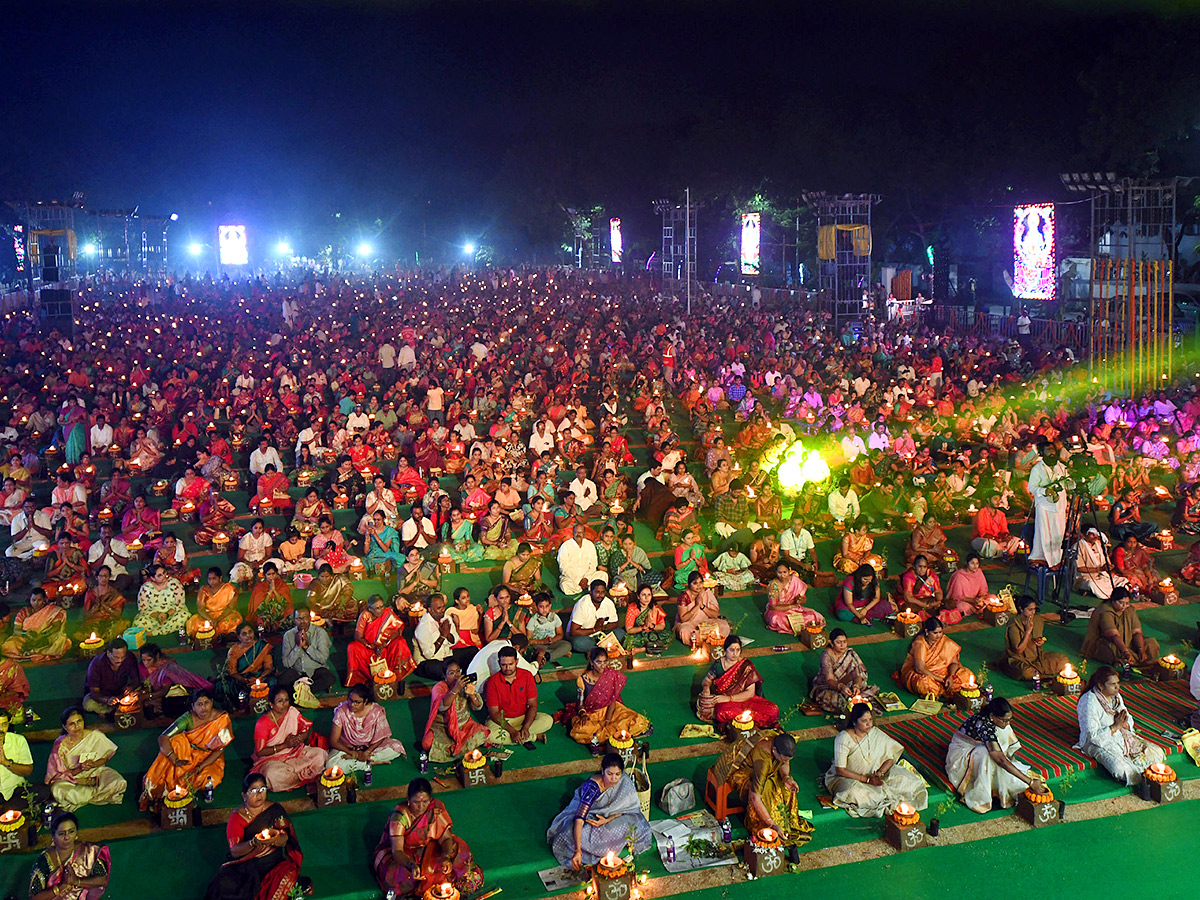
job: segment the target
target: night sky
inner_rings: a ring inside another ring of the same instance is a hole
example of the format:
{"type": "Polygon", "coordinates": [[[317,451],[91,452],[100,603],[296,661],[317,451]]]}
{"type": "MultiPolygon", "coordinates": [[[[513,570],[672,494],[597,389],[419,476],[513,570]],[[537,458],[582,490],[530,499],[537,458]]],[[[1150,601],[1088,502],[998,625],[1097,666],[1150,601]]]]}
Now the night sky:
{"type": "Polygon", "coordinates": [[[1009,188],[1014,195],[1057,199],[1057,172],[1072,168],[1166,169],[1171,174],[1200,174],[1195,127],[1200,121],[1200,3],[983,2],[861,3],[644,2],[216,3],[114,0],[101,4],[14,4],[5,13],[3,64],[8,88],[0,178],[5,198],[63,198],[83,189],[90,207],[140,206],[147,213],[180,213],[174,239],[206,235],[217,221],[243,220],[261,243],[285,237],[305,253],[340,227],[348,240],[370,238],[395,255],[448,254],[463,240],[483,241],[517,256],[546,255],[562,235],[561,205],[601,204],[636,230],[657,228],[650,202],[690,186],[716,208],[760,190],[792,198],[802,189],[871,190],[927,202],[988,203],[1009,188]]]}

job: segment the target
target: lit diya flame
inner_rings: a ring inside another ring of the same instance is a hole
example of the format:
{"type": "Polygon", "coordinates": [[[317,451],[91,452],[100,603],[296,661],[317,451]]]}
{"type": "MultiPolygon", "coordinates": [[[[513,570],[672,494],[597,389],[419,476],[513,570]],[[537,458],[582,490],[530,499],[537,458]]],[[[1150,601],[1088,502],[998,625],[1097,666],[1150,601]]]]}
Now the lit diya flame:
{"type": "Polygon", "coordinates": [[[1060,678],[1068,681],[1077,679],[1077,674],[1072,665],[1068,662],[1064,667],[1060,674],[1060,678]]]}
{"type": "Polygon", "coordinates": [[[433,888],[433,895],[440,898],[452,898],[455,889],[448,883],[443,882],[433,888]]]}
{"type": "Polygon", "coordinates": [[[14,810],[9,810],[0,815],[0,822],[8,824],[18,821],[21,814],[18,810],[12,809],[14,810]]]}
{"type": "Polygon", "coordinates": [[[206,619],[203,623],[200,630],[203,631],[212,630],[212,623],[206,619]]]}
{"type": "Polygon", "coordinates": [[[750,723],[754,720],[752,714],[749,710],[745,710],[737,716],[737,720],[743,723],[750,723]]]}
{"type": "Polygon", "coordinates": [[[185,788],[179,785],[177,785],[168,792],[168,797],[173,800],[180,800],[187,796],[187,792],[185,788]]]}
{"type": "Polygon", "coordinates": [[[1177,656],[1173,654],[1169,654],[1163,658],[1165,662],[1172,665],[1176,664],[1180,661],[1177,656]]]}
{"type": "Polygon", "coordinates": [[[902,801],[897,807],[895,811],[898,816],[908,817],[913,815],[916,812],[915,807],[910,804],[902,801]]]}
{"type": "Polygon", "coordinates": [[[467,756],[467,758],[474,762],[478,761],[482,756],[481,752],[477,749],[473,749],[467,756]]]}
{"type": "Polygon", "coordinates": [[[266,842],[271,840],[273,836],[271,829],[265,828],[257,834],[256,837],[259,841],[266,842]]]}
{"type": "Polygon", "coordinates": [[[990,594],[987,597],[986,602],[989,607],[997,608],[1001,608],[1005,605],[998,595],[990,594]]]}
{"type": "Polygon", "coordinates": [[[335,780],[343,775],[342,770],[337,766],[333,766],[325,771],[325,777],[329,780],[335,780]]]}

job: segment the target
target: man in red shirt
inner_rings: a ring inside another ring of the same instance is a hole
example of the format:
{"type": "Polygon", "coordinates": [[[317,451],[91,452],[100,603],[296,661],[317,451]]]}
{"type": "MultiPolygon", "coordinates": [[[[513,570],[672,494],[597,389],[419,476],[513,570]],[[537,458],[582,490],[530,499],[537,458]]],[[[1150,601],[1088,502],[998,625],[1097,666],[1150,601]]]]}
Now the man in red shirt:
{"type": "Polygon", "coordinates": [[[518,667],[516,649],[510,646],[501,648],[498,655],[499,671],[488,678],[485,687],[485,701],[487,706],[490,740],[493,745],[522,744],[528,749],[533,749],[533,739],[538,738],[544,742],[544,733],[551,728],[553,721],[549,715],[538,712],[537,688],[532,675],[526,670],[518,667]]]}
{"type": "Polygon", "coordinates": [[[972,536],[972,548],[984,558],[994,558],[1014,554],[1019,546],[1019,539],[1010,533],[1006,515],[1000,504],[1000,494],[990,497],[988,504],[979,510],[974,521],[974,532],[972,536]]]}

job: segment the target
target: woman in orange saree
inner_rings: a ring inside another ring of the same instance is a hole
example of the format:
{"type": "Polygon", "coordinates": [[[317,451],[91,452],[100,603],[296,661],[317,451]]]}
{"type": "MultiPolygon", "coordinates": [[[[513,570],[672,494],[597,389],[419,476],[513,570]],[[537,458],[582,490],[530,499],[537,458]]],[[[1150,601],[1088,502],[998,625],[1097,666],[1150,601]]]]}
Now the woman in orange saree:
{"type": "Polygon", "coordinates": [[[209,623],[215,631],[217,637],[234,632],[242,620],[237,604],[237,593],[231,584],[222,580],[222,574],[219,568],[213,567],[207,571],[207,583],[200,587],[197,597],[197,613],[189,618],[186,625],[187,634],[194,638],[205,622],[209,623]]]}
{"type": "Polygon", "coordinates": [[[960,663],[961,646],[945,636],[942,622],[935,617],[924,621],[922,633],[913,639],[907,656],[897,676],[897,680],[905,690],[922,697],[931,695],[943,699],[951,697],[976,679],[974,674],[960,663]]]}
{"type": "Polygon", "coordinates": [[[421,896],[433,886],[449,882],[462,893],[475,892],[484,885],[484,874],[474,863],[467,844],[452,832],[452,820],[443,803],[432,798],[432,786],[427,779],[419,777],[409,783],[406,802],[399,803],[391,815],[374,854],[373,867],[377,881],[384,892],[399,897],[421,896]]]}
{"type": "Polygon", "coordinates": [[[139,808],[144,811],[157,807],[166,793],[177,785],[196,792],[204,789],[210,779],[214,787],[221,783],[224,773],[224,748],[233,741],[232,726],[228,714],[215,710],[213,703],[213,693],[206,689],[198,689],[192,693],[190,711],[178,719],[158,737],[159,754],[145,775],[139,808]]]}

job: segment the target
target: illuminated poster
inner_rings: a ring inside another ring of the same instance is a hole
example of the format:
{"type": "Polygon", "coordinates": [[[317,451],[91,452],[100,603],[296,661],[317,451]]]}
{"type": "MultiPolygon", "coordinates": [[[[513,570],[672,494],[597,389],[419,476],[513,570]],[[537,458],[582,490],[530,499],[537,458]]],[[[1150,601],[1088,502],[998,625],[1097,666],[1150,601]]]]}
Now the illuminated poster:
{"type": "Polygon", "coordinates": [[[741,239],[740,270],[742,275],[760,275],[761,223],[761,212],[743,214],[741,228],[741,239]]]}
{"type": "Polygon", "coordinates": [[[1055,221],[1053,204],[1017,206],[1014,210],[1014,273],[1013,293],[1016,298],[1029,299],[1052,300],[1055,295],[1056,280],[1055,241],[1055,221]]]}
{"type": "Polygon", "coordinates": [[[248,255],[245,225],[220,225],[218,229],[219,260],[222,265],[248,265],[248,255]]]}
{"type": "Polygon", "coordinates": [[[23,225],[13,225],[14,232],[13,241],[16,260],[16,272],[21,273],[25,271],[26,253],[24,227],[23,225]]]}
{"type": "Polygon", "coordinates": [[[621,219],[617,217],[612,217],[609,222],[610,232],[610,259],[613,264],[621,264],[623,256],[623,241],[621,227],[621,219]]]}

